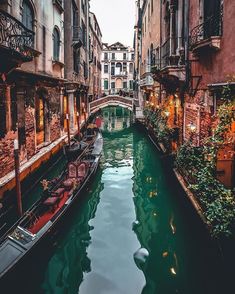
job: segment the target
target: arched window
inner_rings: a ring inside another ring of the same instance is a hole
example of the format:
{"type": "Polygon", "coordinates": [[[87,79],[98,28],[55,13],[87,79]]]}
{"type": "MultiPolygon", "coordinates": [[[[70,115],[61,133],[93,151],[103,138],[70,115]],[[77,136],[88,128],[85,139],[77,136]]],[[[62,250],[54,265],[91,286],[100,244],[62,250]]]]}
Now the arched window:
{"type": "Polygon", "coordinates": [[[22,22],[24,26],[30,30],[33,30],[33,25],[34,15],[33,10],[29,2],[25,0],[24,0],[22,4],[23,9],[22,14],[22,22]]]}
{"type": "Polygon", "coordinates": [[[121,63],[117,63],[116,66],[116,72],[117,74],[121,74],[122,70],[122,64],[121,63]]]}
{"type": "Polygon", "coordinates": [[[53,33],[53,59],[55,60],[59,60],[60,54],[60,37],[59,30],[56,28],[54,28],[53,33]]]}
{"type": "Polygon", "coordinates": [[[130,63],[129,68],[129,72],[132,73],[133,73],[133,67],[134,69],[133,64],[134,63],[130,63]]]}

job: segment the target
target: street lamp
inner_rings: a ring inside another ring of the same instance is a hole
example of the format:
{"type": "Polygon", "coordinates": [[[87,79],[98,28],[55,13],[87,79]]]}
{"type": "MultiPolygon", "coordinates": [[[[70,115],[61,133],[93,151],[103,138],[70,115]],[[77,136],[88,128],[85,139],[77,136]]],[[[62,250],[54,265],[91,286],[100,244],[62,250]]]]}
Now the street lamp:
{"type": "Polygon", "coordinates": [[[16,188],[17,200],[17,204],[18,214],[20,218],[22,215],[22,207],[21,192],[20,175],[20,168],[19,151],[19,143],[18,139],[15,139],[14,142],[14,152],[15,170],[16,188]]]}

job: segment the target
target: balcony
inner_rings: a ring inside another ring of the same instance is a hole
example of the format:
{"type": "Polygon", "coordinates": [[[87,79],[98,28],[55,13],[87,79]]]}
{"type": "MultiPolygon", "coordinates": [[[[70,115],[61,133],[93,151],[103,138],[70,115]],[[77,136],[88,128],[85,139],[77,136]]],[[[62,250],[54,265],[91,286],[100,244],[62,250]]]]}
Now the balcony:
{"type": "Polygon", "coordinates": [[[76,48],[80,48],[83,44],[83,33],[81,27],[77,26],[73,26],[72,28],[73,36],[73,46],[76,48]]]}
{"type": "Polygon", "coordinates": [[[122,71],[124,72],[112,72],[111,75],[113,77],[127,77],[128,76],[128,72],[126,71],[122,71]]]}
{"type": "Polygon", "coordinates": [[[23,26],[23,24],[13,17],[4,11],[0,10],[0,53],[1,57],[0,72],[6,72],[13,68],[18,66],[25,62],[28,62],[32,60],[34,55],[34,33],[23,26]]]}
{"type": "Polygon", "coordinates": [[[179,38],[172,39],[168,38],[163,44],[163,45],[153,50],[152,54],[151,67],[151,71],[155,80],[163,84],[173,83],[174,84],[185,82],[185,65],[184,48],[176,50],[172,49],[176,47],[179,41],[179,38]]]}
{"type": "Polygon", "coordinates": [[[200,53],[201,50],[208,49],[219,50],[220,48],[221,39],[222,33],[222,13],[221,13],[216,16],[214,16],[209,18],[203,23],[199,25],[192,29],[190,36],[190,48],[193,53],[200,53]]]}
{"type": "Polygon", "coordinates": [[[151,65],[146,65],[144,71],[143,75],[141,76],[140,83],[140,87],[152,87],[154,84],[154,82],[151,71],[151,65]]]}

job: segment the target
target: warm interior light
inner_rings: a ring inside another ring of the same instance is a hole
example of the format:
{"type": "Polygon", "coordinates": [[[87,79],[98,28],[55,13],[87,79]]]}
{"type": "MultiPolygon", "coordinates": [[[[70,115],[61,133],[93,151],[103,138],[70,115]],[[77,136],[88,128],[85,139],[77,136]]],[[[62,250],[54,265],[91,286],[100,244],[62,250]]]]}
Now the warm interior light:
{"type": "Polygon", "coordinates": [[[192,133],[193,132],[196,130],[196,125],[195,125],[191,122],[189,125],[188,123],[188,127],[192,133]]]}

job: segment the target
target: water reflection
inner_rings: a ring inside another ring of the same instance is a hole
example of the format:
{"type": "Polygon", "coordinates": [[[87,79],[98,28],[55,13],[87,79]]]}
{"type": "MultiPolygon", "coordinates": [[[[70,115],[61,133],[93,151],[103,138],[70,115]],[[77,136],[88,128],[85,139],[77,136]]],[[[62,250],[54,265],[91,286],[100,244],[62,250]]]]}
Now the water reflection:
{"type": "Polygon", "coordinates": [[[129,128],[132,122],[131,116],[131,112],[129,110],[119,107],[107,107],[102,110],[103,119],[101,129],[105,132],[114,132],[121,131],[127,128],[129,128]]]}
{"type": "MultiPolygon", "coordinates": [[[[80,210],[79,208],[77,217],[73,220],[74,224],[58,247],[48,265],[45,275],[45,279],[43,285],[42,284],[43,293],[76,293],[83,279],[84,274],[91,271],[91,261],[87,254],[87,249],[91,242],[90,232],[94,229],[89,223],[95,216],[98,204],[100,200],[99,196],[104,187],[104,186],[101,180],[101,172],[99,172],[95,186],[95,190],[91,192],[92,195],[80,210]]],[[[93,189],[94,185],[90,188],[93,189]]]]}
{"type": "Polygon", "coordinates": [[[113,110],[108,115],[105,108],[103,121],[104,131],[104,148],[102,162],[102,173],[98,174],[95,182],[78,207],[72,223],[68,225],[68,232],[60,241],[48,265],[40,289],[43,293],[118,294],[172,294],[176,293],[187,294],[211,294],[224,293],[218,286],[220,279],[220,265],[213,245],[207,238],[198,221],[194,219],[192,207],[181,203],[177,194],[170,186],[162,167],[160,159],[155,150],[149,142],[137,129],[131,127],[126,128],[123,120],[121,126],[116,122],[123,116],[116,117],[113,110]]]}

